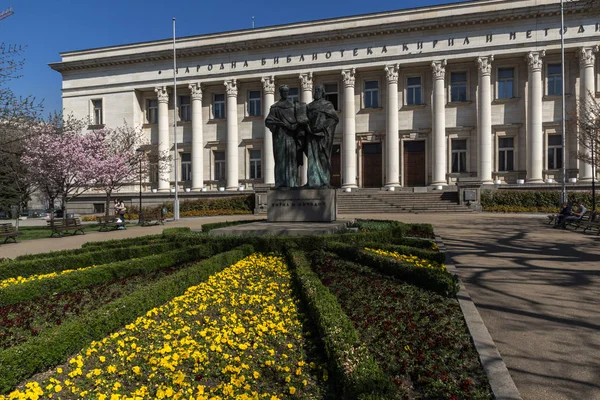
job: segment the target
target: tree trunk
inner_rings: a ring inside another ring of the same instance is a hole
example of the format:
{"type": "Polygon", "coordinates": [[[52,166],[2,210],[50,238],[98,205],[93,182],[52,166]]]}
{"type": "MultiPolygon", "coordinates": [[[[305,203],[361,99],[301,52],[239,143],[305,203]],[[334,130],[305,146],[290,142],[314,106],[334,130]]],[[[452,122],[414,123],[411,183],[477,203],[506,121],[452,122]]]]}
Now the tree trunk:
{"type": "Polygon", "coordinates": [[[112,194],[112,191],[106,191],[106,197],[105,212],[105,216],[110,216],[110,198],[112,194]]]}

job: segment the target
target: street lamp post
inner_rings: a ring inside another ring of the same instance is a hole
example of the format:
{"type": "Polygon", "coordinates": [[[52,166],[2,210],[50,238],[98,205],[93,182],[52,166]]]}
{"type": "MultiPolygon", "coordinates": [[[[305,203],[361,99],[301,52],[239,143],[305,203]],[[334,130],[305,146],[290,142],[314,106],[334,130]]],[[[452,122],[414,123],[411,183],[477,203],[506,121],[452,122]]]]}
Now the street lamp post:
{"type": "Polygon", "coordinates": [[[142,222],[143,211],[142,210],[142,161],[145,151],[144,149],[140,147],[140,148],[136,149],[136,151],[139,155],[139,201],[138,220],[138,224],[139,226],[142,222]]]}

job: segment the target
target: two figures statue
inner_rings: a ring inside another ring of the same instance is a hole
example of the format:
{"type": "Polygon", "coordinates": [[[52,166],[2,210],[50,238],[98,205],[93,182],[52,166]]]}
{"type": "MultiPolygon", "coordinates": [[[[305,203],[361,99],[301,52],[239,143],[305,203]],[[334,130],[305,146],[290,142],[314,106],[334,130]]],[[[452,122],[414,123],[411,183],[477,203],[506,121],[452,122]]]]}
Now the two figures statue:
{"type": "Polygon", "coordinates": [[[288,85],[283,85],[279,88],[280,100],[272,106],[264,123],[272,133],[275,165],[275,188],[290,188],[300,186],[299,167],[303,165],[303,155],[307,155],[308,163],[308,181],[305,187],[314,188],[330,188],[331,158],[334,132],[339,120],[332,103],[325,99],[324,85],[316,85],[314,90],[313,101],[309,104],[291,101],[288,97],[289,89],[288,85]]]}

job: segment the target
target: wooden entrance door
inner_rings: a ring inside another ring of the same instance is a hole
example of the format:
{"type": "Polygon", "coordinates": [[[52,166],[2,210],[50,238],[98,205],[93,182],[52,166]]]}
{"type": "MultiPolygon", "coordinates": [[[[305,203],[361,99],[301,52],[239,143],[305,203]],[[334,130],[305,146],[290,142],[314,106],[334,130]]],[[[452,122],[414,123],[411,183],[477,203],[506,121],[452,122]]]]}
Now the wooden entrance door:
{"type": "Polygon", "coordinates": [[[339,144],[334,144],[332,148],[331,161],[331,168],[330,185],[333,187],[341,187],[341,150],[339,144]]]}
{"type": "Polygon", "coordinates": [[[426,168],[425,145],[425,141],[404,141],[404,181],[403,185],[408,187],[419,186],[425,186],[426,182],[426,176],[425,172],[426,168]]]}
{"type": "Polygon", "coordinates": [[[362,147],[362,175],[363,187],[368,188],[377,188],[382,186],[382,147],[381,143],[364,143],[362,147]]]}

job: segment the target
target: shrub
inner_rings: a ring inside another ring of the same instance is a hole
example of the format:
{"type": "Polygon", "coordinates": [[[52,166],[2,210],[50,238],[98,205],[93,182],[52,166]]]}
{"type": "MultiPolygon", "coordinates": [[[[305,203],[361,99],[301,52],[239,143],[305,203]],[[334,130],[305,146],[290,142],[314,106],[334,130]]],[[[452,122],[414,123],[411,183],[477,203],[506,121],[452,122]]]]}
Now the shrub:
{"type": "Polygon", "coordinates": [[[177,243],[164,242],[160,244],[125,247],[121,247],[109,249],[94,249],[94,251],[79,251],[58,255],[54,257],[30,259],[14,261],[0,267],[0,280],[6,279],[19,276],[26,277],[31,275],[51,273],[69,269],[77,269],[87,267],[93,265],[99,265],[134,258],[147,256],[153,254],[159,254],[182,246],[177,243]]]}
{"type": "MultiPolygon", "coordinates": [[[[240,220],[238,221],[229,221],[206,224],[202,224],[202,232],[207,233],[211,231],[212,230],[224,227],[239,225],[249,223],[260,221],[261,220],[240,220]]],[[[266,220],[262,220],[263,222],[266,220]]]]}
{"type": "Polygon", "coordinates": [[[0,289],[0,306],[11,304],[32,299],[52,293],[57,293],[77,290],[88,286],[97,283],[134,275],[143,274],[170,267],[180,263],[193,261],[210,256],[215,253],[215,249],[220,250],[219,246],[202,245],[188,248],[164,252],[154,255],[141,258],[136,258],[97,266],[88,269],[75,271],[69,273],[43,279],[29,281],[0,289]]]}
{"type": "Polygon", "coordinates": [[[384,274],[395,277],[401,280],[449,297],[455,296],[459,290],[457,277],[444,270],[445,271],[416,267],[402,261],[379,255],[361,249],[357,247],[340,243],[330,243],[327,248],[334,252],[344,259],[368,266],[384,274]]]}
{"type": "Polygon", "coordinates": [[[383,372],[360,340],[352,322],[342,310],[337,300],[321,282],[315,273],[311,270],[310,263],[302,252],[290,250],[287,255],[288,264],[292,269],[301,291],[302,296],[312,318],[316,322],[326,350],[336,381],[342,384],[342,393],[339,398],[350,399],[376,398],[387,399],[392,398],[393,384],[383,372]]]}
{"type": "Polygon", "coordinates": [[[195,264],[145,287],[89,313],[67,321],[54,329],[45,332],[23,344],[0,352],[0,393],[7,393],[20,382],[36,373],[44,371],[66,361],[68,356],[80,350],[84,347],[133,321],[147,311],[183,294],[188,287],[201,283],[217,272],[251,254],[255,250],[250,246],[246,245],[195,264]]]}

